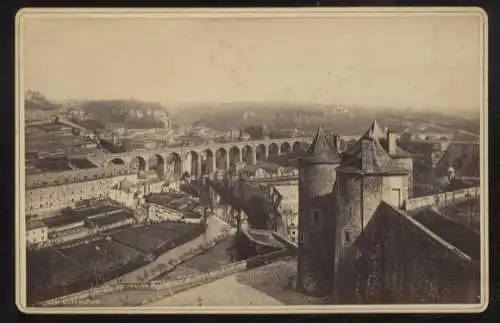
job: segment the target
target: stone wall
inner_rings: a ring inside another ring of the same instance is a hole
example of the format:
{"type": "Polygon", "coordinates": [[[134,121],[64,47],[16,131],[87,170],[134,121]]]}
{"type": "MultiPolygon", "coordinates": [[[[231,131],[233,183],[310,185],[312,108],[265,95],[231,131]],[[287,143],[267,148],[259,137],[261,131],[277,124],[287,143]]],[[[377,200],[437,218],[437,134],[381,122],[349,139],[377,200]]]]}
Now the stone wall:
{"type": "Polygon", "coordinates": [[[414,158],[411,157],[407,158],[397,158],[393,159],[396,163],[398,166],[402,167],[407,170],[408,170],[408,184],[407,188],[408,192],[407,191],[407,196],[411,198],[413,195],[413,181],[414,183],[413,176],[413,159],[414,158]]]}
{"type": "Polygon", "coordinates": [[[335,186],[336,178],[335,165],[325,164],[304,165],[300,168],[299,185],[299,230],[298,269],[297,284],[300,291],[310,295],[320,295],[328,292],[328,288],[333,278],[333,260],[331,256],[334,251],[334,238],[336,213],[335,208],[335,186]]]}
{"type": "MultiPolygon", "coordinates": [[[[189,275],[170,281],[154,281],[149,283],[148,285],[155,290],[170,290],[170,295],[172,295],[197,286],[209,283],[209,282],[229,276],[236,273],[241,272],[262,266],[284,257],[289,256],[290,252],[289,250],[281,250],[244,260],[228,264],[206,273],[189,275]]],[[[165,296],[156,296],[143,300],[140,305],[143,305],[155,301],[165,296]]]]}
{"type": "Polygon", "coordinates": [[[480,187],[472,187],[448,192],[444,192],[432,195],[409,199],[406,205],[406,210],[409,211],[414,210],[420,208],[436,205],[439,207],[445,206],[446,204],[457,203],[462,202],[467,200],[467,193],[472,197],[474,197],[480,193],[480,187]]]}

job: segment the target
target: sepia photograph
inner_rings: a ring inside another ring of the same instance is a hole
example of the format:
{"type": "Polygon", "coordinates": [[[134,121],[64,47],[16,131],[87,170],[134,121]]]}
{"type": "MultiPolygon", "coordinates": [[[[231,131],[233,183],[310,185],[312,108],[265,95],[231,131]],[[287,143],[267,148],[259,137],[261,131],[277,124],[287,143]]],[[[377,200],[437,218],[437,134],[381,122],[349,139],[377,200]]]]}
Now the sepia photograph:
{"type": "Polygon", "coordinates": [[[220,9],[22,9],[16,17],[16,305],[24,313],[382,313],[482,312],[488,304],[487,14],[480,8],[386,8],[220,9]]]}

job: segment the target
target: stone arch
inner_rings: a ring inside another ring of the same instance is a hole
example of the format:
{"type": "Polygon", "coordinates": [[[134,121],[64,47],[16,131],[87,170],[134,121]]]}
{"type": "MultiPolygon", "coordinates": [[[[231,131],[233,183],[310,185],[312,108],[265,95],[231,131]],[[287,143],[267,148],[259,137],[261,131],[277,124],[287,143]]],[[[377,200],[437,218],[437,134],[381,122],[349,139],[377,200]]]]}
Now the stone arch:
{"type": "Polygon", "coordinates": [[[292,147],[292,151],[294,152],[298,152],[303,151],[303,149],[302,145],[300,141],[297,141],[293,143],[292,147]]]}
{"type": "Polygon", "coordinates": [[[201,169],[201,173],[205,175],[214,173],[216,169],[215,163],[215,159],[214,154],[211,149],[205,149],[205,150],[201,152],[201,164],[202,162],[201,169]]]}
{"type": "Polygon", "coordinates": [[[278,144],[273,142],[273,143],[270,144],[268,150],[268,155],[269,157],[273,156],[277,156],[280,155],[280,151],[279,146],[278,144]]]}
{"type": "Polygon", "coordinates": [[[267,146],[263,144],[259,144],[256,148],[256,157],[257,161],[264,161],[267,159],[268,155],[268,151],[267,146]]]}
{"type": "Polygon", "coordinates": [[[172,152],[167,156],[166,161],[168,171],[173,173],[179,176],[179,178],[182,174],[182,161],[181,157],[178,153],[174,152],[172,152]]]}
{"type": "Polygon", "coordinates": [[[131,168],[138,171],[139,172],[143,172],[147,170],[147,165],[146,160],[144,157],[140,156],[136,156],[132,158],[131,163],[131,168]]]}
{"type": "Polygon", "coordinates": [[[241,151],[239,147],[235,146],[234,146],[230,148],[229,153],[229,164],[230,170],[235,171],[236,167],[236,165],[242,161],[241,151]]]}
{"type": "Polygon", "coordinates": [[[192,178],[198,178],[201,174],[201,157],[199,153],[195,151],[189,151],[186,155],[186,169],[184,169],[184,172],[187,172],[191,177],[192,178]]]}
{"type": "Polygon", "coordinates": [[[244,162],[247,164],[256,164],[254,148],[253,147],[249,145],[245,145],[241,150],[242,160],[244,162]]]}
{"type": "Polygon", "coordinates": [[[221,147],[217,149],[216,154],[216,169],[227,170],[229,166],[229,155],[226,149],[222,147],[221,147]]]}
{"type": "Polygon", "coordinates": [[[157,174],[158,178],[163,178],[165,174],[165,167],[166,165],[164,157],[159,154],[154,154],[149,160],[149,170],[155,170],[157,174]]]}
{"type": "Polygon", "coordinates": [[[282,143],[280,147],[281,154],[286,154],[290,152],[291,152],[292,147],[291,147],[290,143],[289,143],[285,141],[285,142],[282,143]]]}

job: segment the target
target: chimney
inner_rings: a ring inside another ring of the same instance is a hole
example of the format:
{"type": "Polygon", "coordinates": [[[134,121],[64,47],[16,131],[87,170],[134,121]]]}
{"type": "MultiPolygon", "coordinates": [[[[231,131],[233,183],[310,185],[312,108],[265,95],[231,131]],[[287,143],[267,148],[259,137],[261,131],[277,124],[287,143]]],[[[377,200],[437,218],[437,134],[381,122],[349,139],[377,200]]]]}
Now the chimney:
{"type": "Polygon", "coordinates": [[[396,133],[395,133],[390,129],[388,129],[387,134],[387,141],[388,153],[391,157],[392,156],[396,154],[396,146],[397,148],[396,140],[396,133]]]}

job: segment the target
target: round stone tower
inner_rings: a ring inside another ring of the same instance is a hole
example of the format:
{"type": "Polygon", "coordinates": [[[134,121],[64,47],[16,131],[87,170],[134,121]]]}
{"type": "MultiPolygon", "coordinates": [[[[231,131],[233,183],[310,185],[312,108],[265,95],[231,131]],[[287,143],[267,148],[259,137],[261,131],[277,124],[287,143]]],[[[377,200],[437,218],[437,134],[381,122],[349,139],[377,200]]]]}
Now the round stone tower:
{"type": "Polygon", "coordinates": [[[336,300],[342,299],[342,294],[346,288],[350,288],[350,282],[345,279],[349,274],[349,262],[354,259],[346,259],[354,255],[348,251],[362,233],[382,201],[386,202],[396,208],[402,208],[407,198],[408,171],[396,163],[383,148],[378,139],[369,134],[363,136],[356,144],[343,154],[341,164],[336,168],[338,191],[336,203],[338,213],[336,219],[334,262],[335,279],[333,284],[338,288],[334,288],[336,300]]]}
{"type": "Polygon", "coordinates": [[[310,295],[319,296],[333,292],[333,256],[335,248],[334,244],[336,216],[335,206],[336,184],[336,173],[335,168],[340,164],[340,158],[338,152],[333,150],[323,129],[319,128],[308,150],[300,160],[299,167],[299,232],[298,253],[297,288],[300,292],[310,295]]]}

